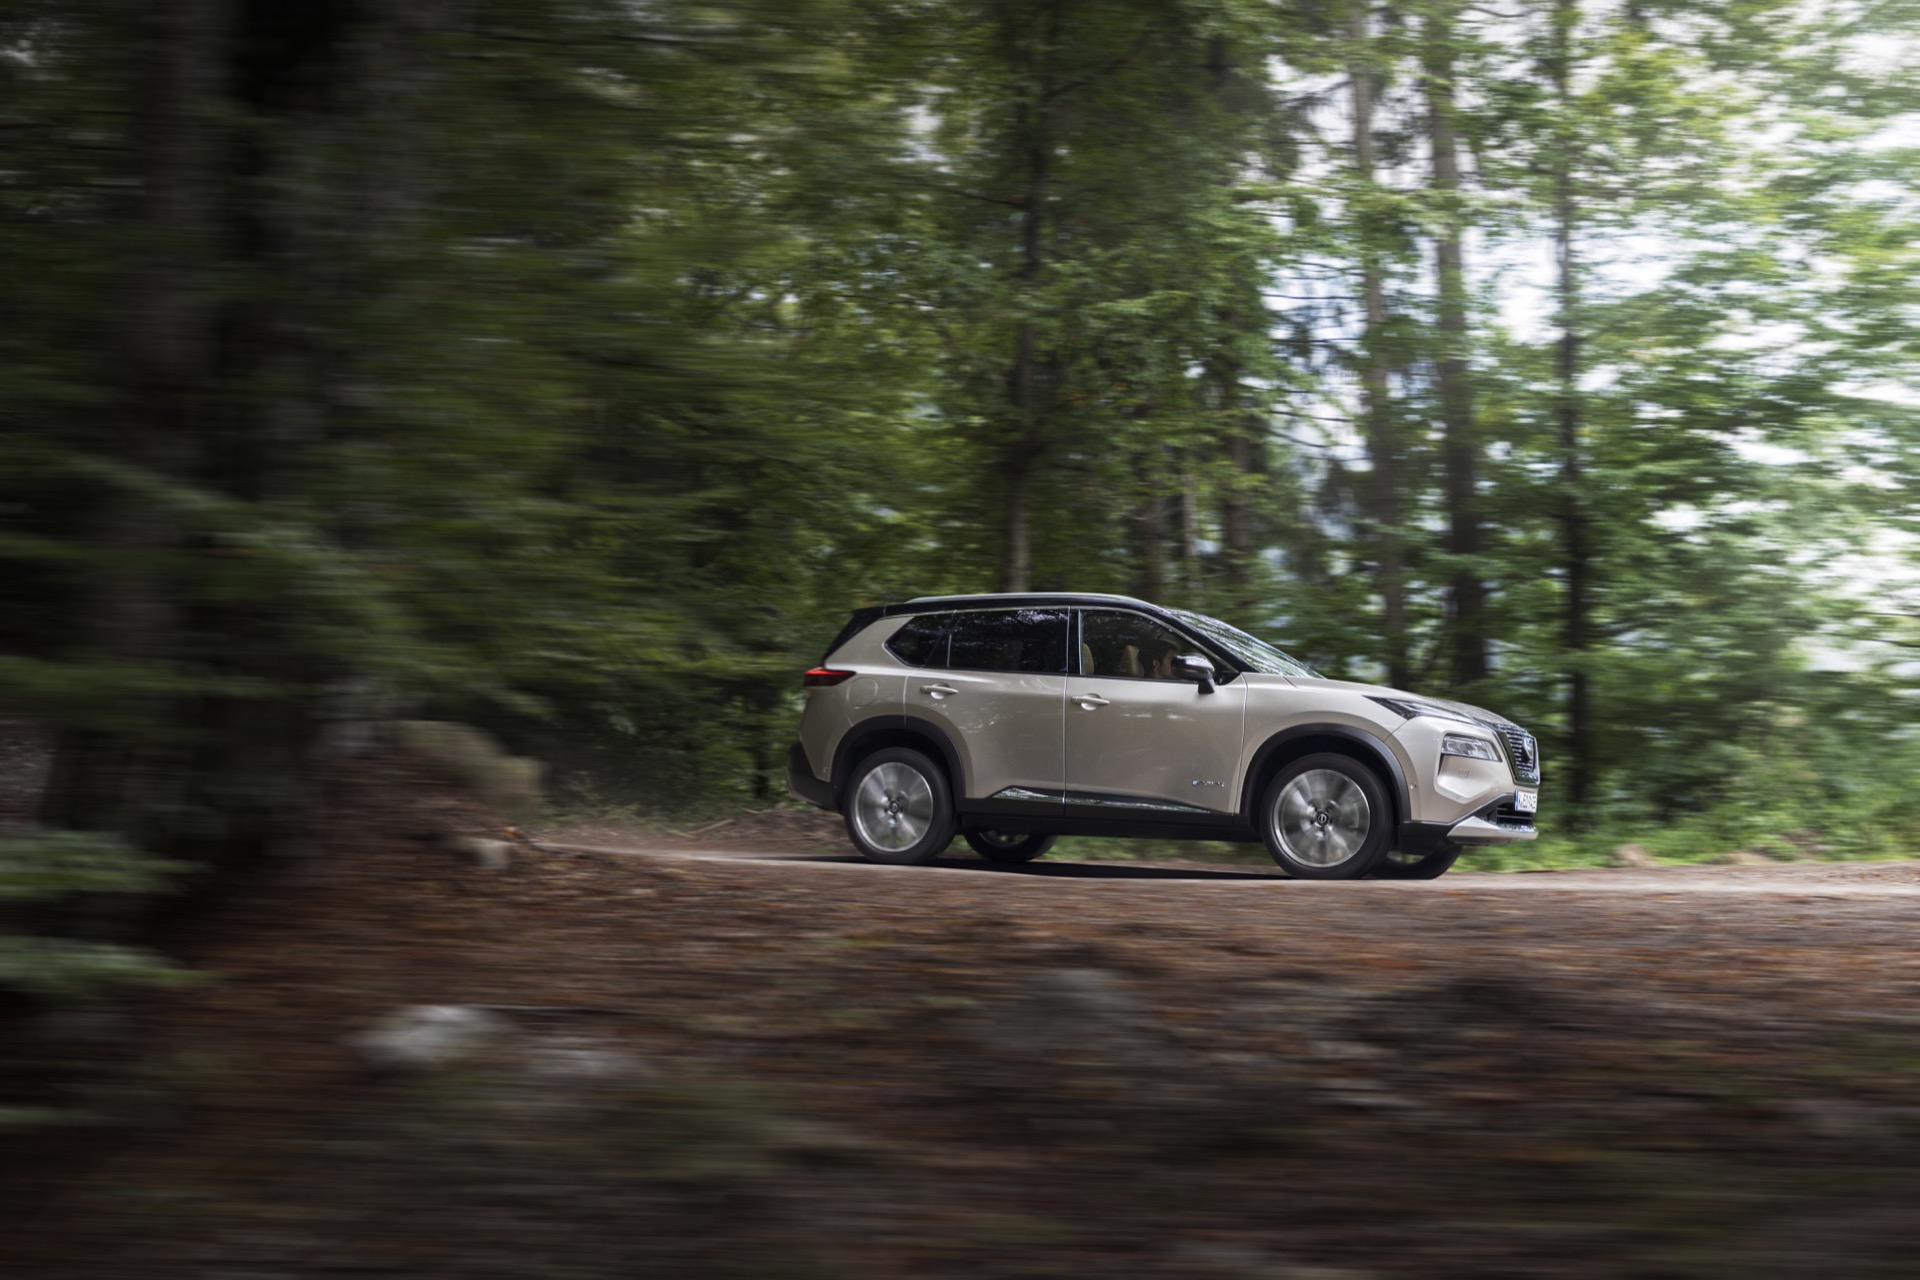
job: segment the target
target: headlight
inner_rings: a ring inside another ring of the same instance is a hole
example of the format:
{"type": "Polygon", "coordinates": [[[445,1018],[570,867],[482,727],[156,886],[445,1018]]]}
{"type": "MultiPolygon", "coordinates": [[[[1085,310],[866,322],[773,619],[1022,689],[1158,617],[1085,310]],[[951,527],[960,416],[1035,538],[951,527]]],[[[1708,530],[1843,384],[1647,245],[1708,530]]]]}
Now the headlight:
{"type": "Polygon", "coordinates": [[[1457,734],[1445,734],[1442,739],[1441,754],[1497,762],[1500,758],[1493,744],[1485,739],[1457,734]]]}
{"type": "Polygon", "coordinates": [[[1370,700],[1407,719],[1425,716],[1472,724],[1476,722],[1470,717],[1450,709],[1413,699],[1367,695],[1370,700]]]}

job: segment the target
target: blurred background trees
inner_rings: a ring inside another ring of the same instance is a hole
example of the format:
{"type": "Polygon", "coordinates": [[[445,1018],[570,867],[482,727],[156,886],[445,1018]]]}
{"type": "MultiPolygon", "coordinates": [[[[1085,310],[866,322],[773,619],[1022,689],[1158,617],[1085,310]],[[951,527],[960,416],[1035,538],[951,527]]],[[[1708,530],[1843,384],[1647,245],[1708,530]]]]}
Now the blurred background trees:
{"type": "Polygon", "coordinates": [[[774,797],[798,679],[853,606],[939,590],[1117,589],[1224,614],[1330,672],[1487,702],[1542,733],[1554,824],[1708,823],[1729,842],[1817,828],[1859,851],[1910,839],[1917,560],[1916,241],[1913,6],[1507,0],[1279,5],[1242,0],[396,1],[15,1],[0,18],[0,700],[61,732],[48,824],[111,833],[159,856],[241,861],[271,847],[330,722],[418,712],[476,719],[551,761],[579,795],[670,811],[774,797]]]}

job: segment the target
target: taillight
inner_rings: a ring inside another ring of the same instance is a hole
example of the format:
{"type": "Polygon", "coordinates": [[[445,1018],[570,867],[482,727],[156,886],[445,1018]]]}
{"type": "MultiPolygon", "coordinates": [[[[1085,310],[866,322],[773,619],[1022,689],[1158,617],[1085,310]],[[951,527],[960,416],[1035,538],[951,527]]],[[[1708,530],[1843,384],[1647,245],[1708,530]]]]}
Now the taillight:
{"type": "Polygon", "coordinates": [[[835,686],[853,677],[857,673],[853,671],[824,668],[816,668],[806,672],[803,677],[803,687],[808,688],[830,687],[835,686]]]}

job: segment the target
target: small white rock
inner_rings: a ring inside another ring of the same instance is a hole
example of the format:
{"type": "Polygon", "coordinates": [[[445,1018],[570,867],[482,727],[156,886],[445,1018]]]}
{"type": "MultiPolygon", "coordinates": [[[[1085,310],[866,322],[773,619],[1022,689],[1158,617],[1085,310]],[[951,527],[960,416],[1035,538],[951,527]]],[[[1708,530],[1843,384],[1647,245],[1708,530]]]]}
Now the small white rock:
{"type": "Polygon", "coordinates": [[[511,866],[513,845],[506,841],[468,836],[453,836],[450,841],[452,848],[483,870],[504,871],[511,866]]]}
{"type": "Polygon", "coordinates": [[[449,1069],[471,1060],[510,1034],[509,1023],[484,1010],[468,1006],[413,1006],[390,1013],[371,1029],[348,1038],[346,1042],[372,1069],[388,1072],[423,1072],[449,1069]]]}

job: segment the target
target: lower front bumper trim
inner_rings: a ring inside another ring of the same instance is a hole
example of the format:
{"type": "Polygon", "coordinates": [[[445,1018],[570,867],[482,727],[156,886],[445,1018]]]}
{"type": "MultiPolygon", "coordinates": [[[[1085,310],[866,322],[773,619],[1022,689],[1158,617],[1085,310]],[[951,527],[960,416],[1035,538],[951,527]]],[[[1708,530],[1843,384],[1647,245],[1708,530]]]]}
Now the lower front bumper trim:
{"type": "Polygon", "coordinates": [[[1460,844],[1486,844],[1533,840],[1537,834],[1535,828],[1530,825],[1525,826],[1496,822],[1484,817],[1473,816],[1456,823],[1449,830],[1447,839],[1460,844]]]}

